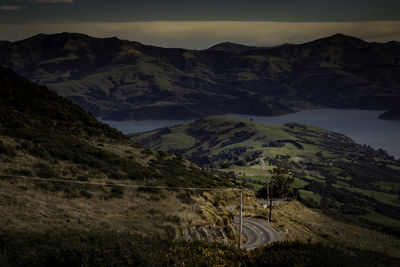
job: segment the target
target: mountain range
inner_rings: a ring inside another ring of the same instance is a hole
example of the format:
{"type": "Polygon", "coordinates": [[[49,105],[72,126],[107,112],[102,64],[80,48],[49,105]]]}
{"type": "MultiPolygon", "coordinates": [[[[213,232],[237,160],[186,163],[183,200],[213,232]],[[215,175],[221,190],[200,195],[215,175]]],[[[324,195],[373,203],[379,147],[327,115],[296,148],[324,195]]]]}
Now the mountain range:
{"type": "Polygon", "coordinates": [[[339,34],[302,44],[286,44],[276,47],[260,48],[229,43],[223,43],[204,50],[194,50],[156,47],[116,38],[96,38],[76,33],[61,33],[49,35],[40,34],[24,40],[14,42],[0,41],[0,64],[10,68],[26,78],[45,85],[54,90],[60,95],[67,97],[87,111],[98,117],[113,120],[172,119],[196,118],[219,114],[236,113],[259,115],[279,115],[293,112],[298,109],[320,107],[351,108],[392,110],[400,101],[400,43],[393,41],[385,43],[370,43],[354,37],[339,34]]]}

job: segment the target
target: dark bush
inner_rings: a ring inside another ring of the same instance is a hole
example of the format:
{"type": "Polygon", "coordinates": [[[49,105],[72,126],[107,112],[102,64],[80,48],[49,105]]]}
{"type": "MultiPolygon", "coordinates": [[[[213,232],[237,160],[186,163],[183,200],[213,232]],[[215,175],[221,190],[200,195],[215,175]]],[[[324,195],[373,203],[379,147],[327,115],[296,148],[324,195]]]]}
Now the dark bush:
{"type": "Polygon", "coordinates": [[[92,198],[93,194],[90,192],[86,190],[80,190],[80,192],[79,192],[81,196],[89,199],[92,198]]]}
{"type": "Polygon", "coordinates": [[[12,147],[5,144],[4,144],[2,140],[0,140],[0,154],[2,154],[13,157],[16,156],[16,151],[12,147]]]}
{"type": "MultiPolygon", "coordinates": [[[[0,266],[178,266],[301,266],[399,266],[399,259],[375,252],[346,248],[331,247],[320,244],[308,244],[300,242],[293,242],[285,241],[273,244],[250,251],[244,250],[239,250],[233,246],[224,245],[219,243],[193,242],[181,242],[165,241],[153,237],[144,238],[127,232],[121,233],[109,231],[84,231],[59,229],[45,232],[17,232],[0,230],[0,266]]],[[[174,227],[166,225],[161,228],[168,233],[169,239],[176,235],[174,227]]],[[[179,223],[178,219],[173,216],[167,217],[161,216],[167,221],[179,223]]]]}
{"type": "Polygon", "coordinates": [[[110,197],[113,198],[122,198],[124,194],[124,188],[120,186],[114,186],[116,187],[112,187],[110,191],[110,197]]]}
{"type": "Polygon", "coordinates": [[[182,203],[191,204],[195,202],[192,198],[192,194],[194,193],[186,190],[180,192],[176,195],[178,199],[182,200],[184,202],[182,203]]]}
{"type": "Polygon", "coordinates": [[[36,175],[39,177],[44,178],[57,178],[58,176],[57,172],[49,165],[44,163],[37,163],[35,166],[36,171],[36,175]]]}

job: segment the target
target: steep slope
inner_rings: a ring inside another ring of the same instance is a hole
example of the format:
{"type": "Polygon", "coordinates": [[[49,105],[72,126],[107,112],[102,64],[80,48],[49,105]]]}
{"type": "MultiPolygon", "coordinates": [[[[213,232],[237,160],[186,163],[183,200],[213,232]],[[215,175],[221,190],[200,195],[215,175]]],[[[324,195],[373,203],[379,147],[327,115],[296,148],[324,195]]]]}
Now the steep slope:
{"type": "MultiPolygon", "coordinates": [[[[54,92],[46,88],[19,77],[9,69],[1,68],[0,77],[1,87],[0,112],[1,134],[14,139],[18,138],[30,143],[25,146],[33,146],[32,151],[34,155],[60,160],[66,160],[99,168],[110,165],[109,173],[115,172],[112,166],[119,161],[126,164],[117,165],[122,172],[126,168],[125,176],[131,171],[140,178],[144,175],[150,178],[160,176],[150,170],[154,168],[147,169],[141,163],[141,158],[128,160],[129,164],[116,153],[114,161],[108,162],[107,155],[103,155],[102,149],[97,146],[96,141],[110,144],[130,146],[138,152],[144,150],[128,139],[115,129],[101,123],[65,98],[59,96],[54,92]]],[[[202,181],[214,183],[204,176],[198,180],[186,181],[188,185],[199,185],[202,181]]],[[[186,162],[181,162],[181,168],[176,170],[184,174],[186,167],[197,168],[186,162]]],[[[155,169],[162,166],[153,162],[155,169]]],[[[169,177],[162,173],[160,174],[165,178],[169,177]]],[[[155,154],[151,150],[150,155],[155,154]]]]}
{"type": "Polygon", "coordinates": [[[228,214],[220,207],[212,205],[200,193],[195,195],[192,191],[165,190],[161,187],[230,187],[234,186],[227,177],[203,170],[199,167],[179,157],[163,152],[157,152],[142,148],[116,130],[100,122],[67,99],[58,95],[44,86],[33,83],[8,69],[0,67],[0,207],[0,231],[44,231],[55,228],[82,229],[94,231],[105,229],[116,231],[129,231],[135,233],[173,239],[199,225],[213,225],[217,220],[224,221],[220,216],[226,216],[225,223],[229,222],[228,214]],[[156,186],[159,188],[137,188],[138,185],[156,186]],[[196,212],[190,204],[195,201],[197,203],[196,212]]]}
{"type": "Polygon", "coordinates": [[[260,188],[271,174],[261,169],[260,159],[264,157],[268,169],[278,166],[290,169],[296,176],[294,196],[298,194],[302,201],[310,207],[317,208],[328,214],[363,225],[376,226],[386,230],[391,229],[398,232],[400,228],[400,205],[399,198],[400,180],[400,162],[391,157],[383,150],[375,150],[370,147],[356,144],[349,137],[313,126],[290,123],[283,126],[263,125],[244,120],[221,116],[207,118],[190,123],[160,129],[131,136],[135,140],[147,147],[178,153],[205,166],[215,167],[227,172],[233,172],[240,177],[251,187],[260,188]]]}
{"type": "MultiPolygon", "coordinates": [[[[215,114],[238,113],[264,115],[276,115],[293,112],[292,107],[309,107],[320,106],[350,108],[393,109],[400,100],[400,45],[396,42],[382,43],[369,43],[356,38],[339,34],[300,45],[289,44],[265,49],[243,49],[239,52],[215,51],[220,49],[202,50],[166,49],[113,38],[99,39],[80,34],[63,33],[51,35],[39,35],[17,42],[5,42],[0,45],[0,63],[13,69],[25,77],[46,85],[55,90],[61,95],[70,97],[73,101],[96,116],[114,120],[137,119],[168,119],[197,118],[215,114]]],[[[237,46],[229,44],[233,51],[237,46]]]]}

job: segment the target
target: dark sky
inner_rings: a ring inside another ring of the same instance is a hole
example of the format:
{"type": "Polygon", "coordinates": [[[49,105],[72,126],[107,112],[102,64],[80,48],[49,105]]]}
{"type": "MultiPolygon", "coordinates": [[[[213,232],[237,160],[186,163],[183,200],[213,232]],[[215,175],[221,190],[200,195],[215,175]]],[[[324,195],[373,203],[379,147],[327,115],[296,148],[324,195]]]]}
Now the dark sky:
{"type": "Polygon", "coordinates": [[[230,38],[226,41],[239,41],[251,44],[276,44],[287,41],[298,42],[339,32],[355,34],[372,41],[386,41],[399,38],[400,0],[252,0],[204,0],[200,1],[180,0],[0,0],[0,40],[17,40],[41,32],[50,33],[64,31],[77,31],[101,37],[110,35],[160,45],[173,46],[200,47],[230,38]],[[255,27],[274,26],[276,30],[265,28],[265,33],[255,27]],[[273,22],[276,24],[252,24],[247,22],[273,22]],[[272,34],[270,39],[261,38],[261,35],[272,34]],[[177,22],[159,24],[160,21],[177,22]],[[237,24],[225,24],[226,20],[237,24]],[[308,36],[306,28],[311,27],[308,36]],[[379,20],[378,24],[370,23],[379,20]],[[210,37],[205,33],[210,32],[210,37]],[[147,22],[142,24],[137,22],[147,22]]]}
{"type": "Polygon", "coordinates": [[[400,20],[400,0],[394,0],[283,0],[203,0],[199,1],[181,0],[58,0],[0,0],[0,6],[14,6],[16,10],[0,10],[0,23],[9,23],[45,22],[56,21],[109,21],[118,22],[125,21],[184,20],[233,20],[262,21],[293,21],[297,22],[306,21],[354,21],[377,20],[400,20]]]}

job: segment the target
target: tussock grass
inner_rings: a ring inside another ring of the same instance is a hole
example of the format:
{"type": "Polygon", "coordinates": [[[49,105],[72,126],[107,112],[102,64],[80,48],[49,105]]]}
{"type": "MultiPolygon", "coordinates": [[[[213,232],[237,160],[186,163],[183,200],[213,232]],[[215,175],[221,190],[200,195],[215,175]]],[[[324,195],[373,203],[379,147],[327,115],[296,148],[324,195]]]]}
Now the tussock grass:
{"type": "MultiPolygon", "coordinates": [[[[6,229],[22,231],[42,231],[61,228],[67,229],[90,230],[96,230],[106,229],[119,232],[130,232],[147,236],[158,236],[163,239],[174,239],[183,234],[187,234],[190,228],[198,226],[211,225],[218,225],[222,227],[231,222],[232,216],[225,208],[225,203],[212,195],[207,193],[200,193],[196,196],[190,196],[193,202],[187,203],[176,196],[181,193],[169,190],[161,190],[156,194],[132,188],[111,187],[92,185],[75,185],[41,181],[34,181],[12,178],[0,179],[0,224],[6,229]]],[[[129,184],[129,180],[123,182],[129,184]]]]}
{"type": "MultiPolygon", "coordinates": [[[[321,243],[332,246],[348,247],[384,253],[400,258],[400,239],[380,232],[346,223],[336,220],[317,211],[312,210],[297,201],[293,201],[277,205],[273,208],[273,227],[280,231],[286,240],[299,240],[304,242],[321,243]]],[[[252,212],[254,214],[264,216],[266,209],[258,209],[252,212]]]]}

